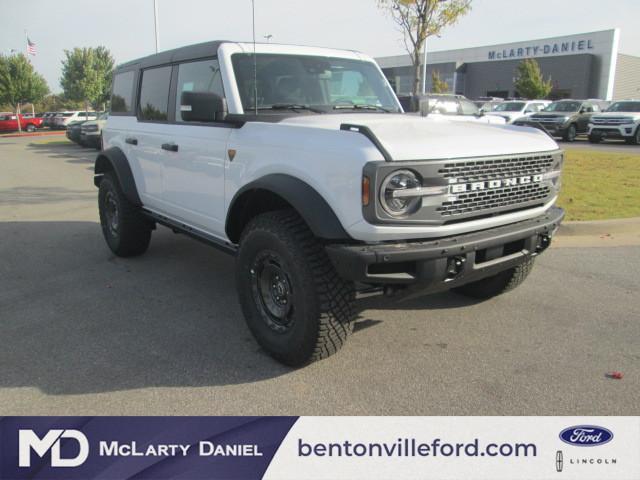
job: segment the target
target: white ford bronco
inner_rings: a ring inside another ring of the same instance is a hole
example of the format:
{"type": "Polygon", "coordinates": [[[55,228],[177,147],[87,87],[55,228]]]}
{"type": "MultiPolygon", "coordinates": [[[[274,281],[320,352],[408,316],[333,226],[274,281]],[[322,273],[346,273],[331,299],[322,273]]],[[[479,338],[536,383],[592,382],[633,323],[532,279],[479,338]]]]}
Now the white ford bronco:
{"type": "Polygon", "coordinates": [[[535,129],[447,121],[406,115],[379,67],[372,59],[358,52],[306,47],[226,42],[210,42],[164,52],[118,66],[114,74],[110,116],[102,134],[104,147],[95,161],[95,184],[99,189],[99,211],[102,230],[108,246],[116,255],[126,257],[145,253],[157,223],[215,246],[236,256],[236,284],[241,308],[252,333],[263,348],[279,361],[295,367],[332,354],[343,345],[353,328],[356,291],[373,289],[389,294],[410,287],[426,293],[449,289],[477,298],[491,297],[519,285],[531,270],[535,257],[547,248],[564,212],[555,206],[564,154],[547,134],[535,129]]]}

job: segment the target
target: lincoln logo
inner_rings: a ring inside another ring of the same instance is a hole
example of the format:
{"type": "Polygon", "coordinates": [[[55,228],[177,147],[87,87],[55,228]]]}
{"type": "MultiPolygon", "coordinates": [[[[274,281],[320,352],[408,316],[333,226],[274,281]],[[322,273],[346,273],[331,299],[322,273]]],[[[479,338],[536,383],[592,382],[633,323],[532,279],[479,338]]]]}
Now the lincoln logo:
{"type": "Polygon", "coordinates": [[[559,449],[556,454],[556,468],[557,472],[562,472],[563,470],[563,463],[564,465],[563,456],[563,452],[559,449]]]}
{"type": "Polygon", "coordinates": [[[479,182],[465,183],[453,183],[451,186],[451,194],[473,191],[479,191],[506,187],[510,187],[535,183],[540,183],[543,179],[543,175],[539,174],[540,175],[533,175],[517,177],[505,179],[499,179],[479,182]]]}

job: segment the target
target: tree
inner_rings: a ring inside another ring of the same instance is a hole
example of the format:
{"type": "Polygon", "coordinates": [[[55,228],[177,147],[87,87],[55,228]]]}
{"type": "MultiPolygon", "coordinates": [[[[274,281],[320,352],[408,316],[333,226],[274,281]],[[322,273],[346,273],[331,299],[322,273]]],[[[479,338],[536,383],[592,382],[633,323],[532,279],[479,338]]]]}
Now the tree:
{"type": "MultiPolygon", "coordinates": [[[[7,56],[0,55],[0,104],[8,104],[18,115],[20,111],[21,104],[38,102],[50,92],[45,79],[35,71],[32,65],[24,54],[7,56]]],[[[20,121],[18,122],[19,131],[21,129],[20,121]]]]}
{"type": "Polygon", "coordinates": [[[450,90],[447,82],[441,79],[439,71],[435,70],[431,74],[432,79],[432,83],[431,92],[438,94],[442,93],[446,93],[450,90]]]}
{"type": "Polygon", "coordinates": [[[545,81],[539,65],[537,61],[533,59],[525,59],[516,67],[516,77],[514,84],[516,90],[520,96],[531,99],[541,99],[548,96],[552,89],[552,82],[550,77],[545,81]]]}
{"type": "Polygon", "coordinates": [[[422,62],[422,54],[427,38],[439,34],[446,27],[455,24],[461,17],[469,12],[471,8],[471,0],[378,0],[378,5],[388,11],[402,30],[405,47],[411,59],[415,71],[414,76],[413,94],[417,97],[421,92],[422,72],[420,66],[422,62]]]}
{"type": "Polygon", "coordinates": [[[62,62],[62,76],[60,82],[63,89],[65,98],[72,101],[84,102],[86,112],[90,104],[97,108],[109,98],[111,87],[111,79],[114,66],[114,60],[109,50],[101,46],[96,48],[91,47],[75,48],[70,51],[65,49],[65,58],[62,62]]]}
{"type": "Polygon", "coordinates": [[[81,100],[80,102],[67,99],[63,95],[49,94],[35,104],[35,110],[42,112],[53,112],[65,110],[79,110],[83,108],[83,103],[81,100]]]}

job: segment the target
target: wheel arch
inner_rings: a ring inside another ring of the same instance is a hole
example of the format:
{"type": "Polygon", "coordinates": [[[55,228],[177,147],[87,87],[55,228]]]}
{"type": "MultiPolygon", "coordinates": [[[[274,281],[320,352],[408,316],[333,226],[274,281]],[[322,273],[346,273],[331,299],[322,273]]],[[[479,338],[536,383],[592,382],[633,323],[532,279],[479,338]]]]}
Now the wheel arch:
{"type": "Polygon", "coordinates": [[[255,216],[266,212],[286,208],[293,208],[302,218],[316,237],[329,240],[348,240],[350,237],[333,210],[326,201],[312,186],[297,178],[283,174],[271,174],[254,181],[246,185],[237,192],[230,203],[226,218],[225,229],[227,236],[232,242],[237,243],[245,226],[255,216]]]}
{"type": "Polygon", "coordinates": [[[136,206],[142,206],[130,165],[124,153],[119,147],[113,147],[100,152],[96,158],[94,169],[94,183],[98,188],[104,174],[111,171],[114,172],[123,191],[128,201],[136,206]]]}

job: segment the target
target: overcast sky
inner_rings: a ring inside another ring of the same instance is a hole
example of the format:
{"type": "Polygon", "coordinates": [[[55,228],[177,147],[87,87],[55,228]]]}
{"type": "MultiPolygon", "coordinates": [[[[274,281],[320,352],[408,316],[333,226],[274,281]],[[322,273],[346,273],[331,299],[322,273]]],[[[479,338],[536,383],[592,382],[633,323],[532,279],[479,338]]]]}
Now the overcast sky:
{"type": "MultiPolygon", "coordinates": [[[[0,48],[5,55],[11,49],[25,50],[25,28],[37,47],[37,57],[31,57],[36,69],[44,75],[52,91],[59,92],[60,63],[66,48],[103,45],[110,49],[118,63],[154,53],[153,0],[0,0],[0,48]]],[[[621,52],[640,56],[640,0],[473,0],[473,11],[455,26],[444,31],[442,37],[430,41],[429,50],[443,50],[542,38],[621,27],[621,52]]],[[[401,35],[390,18],[376,7],[378,0],[256,0],[256,30],[259,41],[265,34],[272,34],[274,42],[356,49],[375,57],[405,53],[401,35]]],[[[246,40],[251,38],[251,0],[159,0],[160,50],[216,39],[246,40]]]]}

